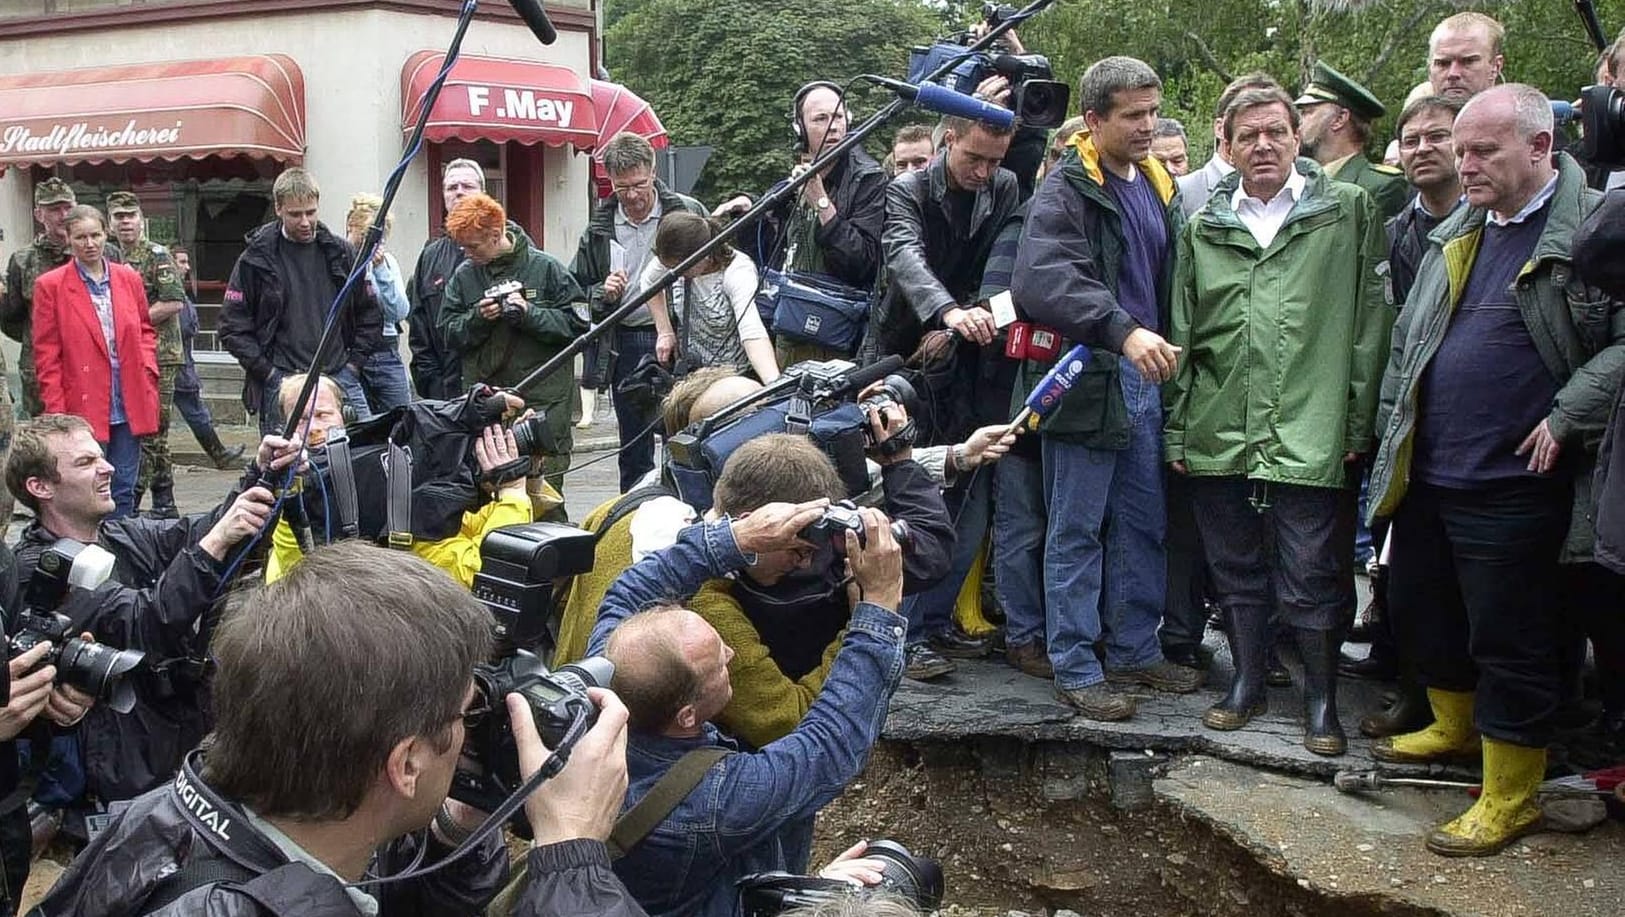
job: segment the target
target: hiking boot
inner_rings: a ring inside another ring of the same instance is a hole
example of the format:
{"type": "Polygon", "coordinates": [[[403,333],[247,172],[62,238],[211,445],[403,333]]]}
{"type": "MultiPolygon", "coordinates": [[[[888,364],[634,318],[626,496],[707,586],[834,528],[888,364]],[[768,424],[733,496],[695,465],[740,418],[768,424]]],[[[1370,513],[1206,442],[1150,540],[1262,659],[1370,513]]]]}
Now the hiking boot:
{"type": "Polygon", "coordinates": [[[1200,688],[1204,680],[1202,671],[1174,664],[1165,660],[1160,660],[1149,665],[1130,669],[1108,670],[1106,677],[1108,683],[1121,686],[1144,685],[1163,692],[1184,694],[1193,692],[1200,688]]]}
{"type": "Polygon", "coordinates": [[[1042,641],[1034,641],[1023,644],[1008,646],[1005,651],[1005,656],[1008,663],[1027,675],[1043,679],[1054,679],[1054,669],[1042,641]]]}
{"type": "Polygon", "coordinates": [[[905,650],[905,677],[919,681],[928,681],[953,673],[957,667],[951,660],[944,658],[924,643],[909,645],[905,650]]]}
{"type": "Polygon", "coordinates": [[[1055,692],[1057,699],[1075,709],[1085,718],[1103,721],[1118,721],[1130,719],[1136,711],[1135,701],[1130,697],[1113,693],[1107,684],[1101,683],[1078,689],[1067,689],[1057,686],[1055,692]]]}

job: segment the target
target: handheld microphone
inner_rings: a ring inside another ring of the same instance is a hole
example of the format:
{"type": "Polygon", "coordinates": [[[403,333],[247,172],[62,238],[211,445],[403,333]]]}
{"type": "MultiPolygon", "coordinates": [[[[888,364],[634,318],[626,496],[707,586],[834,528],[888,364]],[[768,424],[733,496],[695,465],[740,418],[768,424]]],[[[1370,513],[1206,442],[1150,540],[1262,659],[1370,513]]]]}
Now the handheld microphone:
{"type": "Polygon", "coordinates": [[[913,102],[917,106],[931,112],[983,122],[1005,131],[1010,130],[1014,122],[1014,112],[1001,106],[980,100],[933,83],[910,84],[903,81],[865,74],[863,78],[892,90],[900,97],[913,102]]]}
{"type": "Polygon", "coordinates": [[[1049,370],[1025,400],[1023,408],[1011,422],[1009,429],[1014,432],[1033,418],[1043,418],[1058,406],[1062,398],[1073,386],[1090,361],[1090,352],[1086,346],[1080,344],[1075,346],[1049,370]]]}
{"type": "Polygon", "coordinates": [[[545,45],[552,45],[557,37],[557,32],[547,16],[540,0],[509,0],[510,4],[541,43],[545,45]]]}

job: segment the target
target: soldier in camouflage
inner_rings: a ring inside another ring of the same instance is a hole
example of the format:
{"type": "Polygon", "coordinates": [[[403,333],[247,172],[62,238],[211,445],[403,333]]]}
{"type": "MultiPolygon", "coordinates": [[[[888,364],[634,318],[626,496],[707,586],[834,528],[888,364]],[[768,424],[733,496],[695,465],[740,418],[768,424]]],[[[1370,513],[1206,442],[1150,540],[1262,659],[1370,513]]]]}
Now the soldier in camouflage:
{"type": "Polygon", "coordinates": [[[144,220],[139,201],[133,193],[121,191],[108,194],[107,203],[113,234],[127,263],[141,274],[149,304],[149,318],[158,335],[157,360],[159,368],[159,426],[156,434],[142,438],[142,462],[136,485],[134,505],[139,508],[143,496],[150,488],[152,497],[149,515],[156,518],[178,518],[173,492],[173,471],[168,442],[169,423],[173,408],[176,377],[185,361],[179,315],[184,305],[185,294],[180,274],[170,253],[165,247],[146,238],[144,220]]]}

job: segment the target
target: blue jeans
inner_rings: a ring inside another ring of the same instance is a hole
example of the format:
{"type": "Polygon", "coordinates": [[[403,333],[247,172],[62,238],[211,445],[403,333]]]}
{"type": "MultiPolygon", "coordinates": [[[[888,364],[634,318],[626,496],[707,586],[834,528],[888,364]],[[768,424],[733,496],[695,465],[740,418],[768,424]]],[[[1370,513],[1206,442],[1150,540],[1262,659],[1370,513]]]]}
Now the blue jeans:
{"type": "Polygon", "coordinates": [[[622,393],[619,387],[621,382],[636,369],[643,356],[654,354],[656,335],[654,327],[617,328],[614,333],[614,347],[611,396],[622,448],[618,457],[620,493],[626,493],[632,490],[640,479],[654,467],[653,430],[648,430],[660,415],[658,405],[652,398],[642,399],[622,393]]]}
{"type": "Polygon", "coordinates": [[[1044,593],[1044,553],[1048,514],[1044,498],[1043,466],[1040,459],[1009,454],[993,465],[994,503],[992,548],[996,594],[1006,617],[1006,646],[1019,646],[1036,642],[1041,646],[1047,645],[1044,593]]]}
{"type": "Polygon", "coordinates": [[[1146,382],[1129,361],[1120,358],[1120,378],[1130,426],[1130,444],[1123,450],[1095,449],[1046,437],[1042,438],[1045,499],[1056,511],[1050,515],[1044,579],[1050,654],[1058,687],[1075,691],[1104,681],[1104,671],[1093,647],[1104,638],[1107,668],[1130,669],[1153,664],[1163,659],[1157,634],[1166,594],[1165,511],[1162,472],[1162,409],[1157,385],[1146,382]]]}
{"type": "Polygon", "coordinates": [[[396,346],[397,338],[386,336],[378,349],[368,356],[361,368],[361,384],[366,394],[365,403],[376,413],[385,413],[394,408],[408,404],[413,398],[405,366],[401,361],[396,346]]]}
{"type": "Polygon", "coordinates": [[[112,492],[115,508],[109,518],[121,518],[131,515],[135,508],[135,487],[141,464],[140,439],[132,434],[126,422],[111,425],[109,440],[101,445],[106,458],[113,467],[112,492]]]}
{"type": "Polygon", "coordinates": [[[924,641],[931,636],[944,633],[950,628],[957,597],[975,560],[988,527],[992,498],[993,476],[989,468],[979,468],[961,485],[945,494],[945,502],[955,525],[955,540],[949,572],[935,585],[924,591],[904,598],[900,611],[909,621],[907,641],[910,645],[924,641]]]}
{"type": "Polygon", "coordinates": [[[200,389],[183,389],[176,387],[174,405],[181,414],[195,437],[201,442],[213,429],[212,416],[203,400],[200,389]]]}

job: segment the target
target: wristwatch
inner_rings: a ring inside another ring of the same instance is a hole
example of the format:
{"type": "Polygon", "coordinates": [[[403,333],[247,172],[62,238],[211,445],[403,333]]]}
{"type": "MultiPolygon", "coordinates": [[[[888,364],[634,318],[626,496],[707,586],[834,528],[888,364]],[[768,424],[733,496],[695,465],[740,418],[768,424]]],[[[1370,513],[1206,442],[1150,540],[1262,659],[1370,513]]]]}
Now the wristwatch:
{"type": "Polygon", "coordinates": [[[832,205],[832,203],[826,195],[817,199],[815,206],[818,211],[823,211],[829,209],[832,205]]]}

